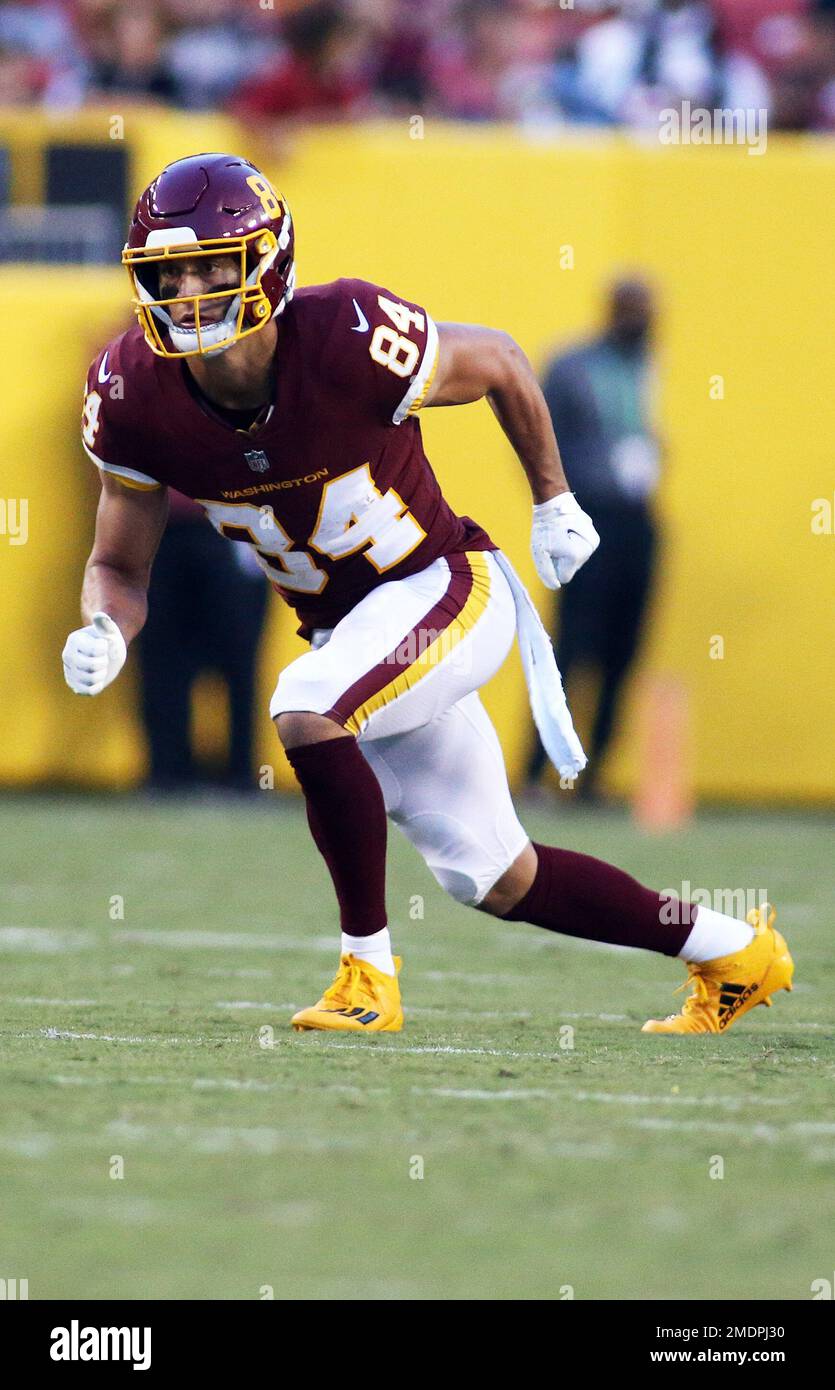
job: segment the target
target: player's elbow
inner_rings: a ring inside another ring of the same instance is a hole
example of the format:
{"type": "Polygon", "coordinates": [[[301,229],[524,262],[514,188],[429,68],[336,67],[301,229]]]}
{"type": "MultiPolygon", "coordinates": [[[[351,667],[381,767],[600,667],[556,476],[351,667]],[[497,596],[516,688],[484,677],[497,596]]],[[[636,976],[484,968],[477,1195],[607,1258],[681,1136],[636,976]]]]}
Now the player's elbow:
{"type": "Polygon", "coordinates": [[[532,367],[526,354],[510,333],[503,330],[496,330],[491,377],[492,376],[491,393],[499,393],[511,388],[532,375],[532,367]]]}
{"type": "Polygon", "coordinates": [[[96,582],[115,582],[121,586],[141,593],[147,591],[150,581],[151,564],[133,560],[94,548],[85,566],[85,580],[96,582]]]}

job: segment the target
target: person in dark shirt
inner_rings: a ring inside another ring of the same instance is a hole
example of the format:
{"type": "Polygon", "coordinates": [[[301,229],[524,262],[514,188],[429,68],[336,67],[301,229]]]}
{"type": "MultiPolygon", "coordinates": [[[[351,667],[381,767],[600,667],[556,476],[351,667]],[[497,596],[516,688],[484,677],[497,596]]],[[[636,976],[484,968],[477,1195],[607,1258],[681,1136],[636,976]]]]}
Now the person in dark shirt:
{"type": "MultiPolygon", "coordinates": [[[[605,329],[598,337],[551,360],[542,386],[568,474],[583,505],[593,514],[601,540],[599,551],[559,598],[558,666],[567,685],[580,666],[594,668],[601,677],[589,744],[589,765],[578,785],[578,795],[594,801],[599,795],[599,779],[616,724],[625,685],[639,645],[654,571],[657,537],[652,501],[659,476],[660,449],[650,418],[651,344],[654,310],[651,288],[641,278],[619,279],[611,288],[605,329]]],[[[547,758],[537,736],[527,768],[528,794],[537,793],[547,758]]]]}
{"type": "Polygon", "coordinates": [[[138,639],[141,681],[141,707],[149,748],[148,789],[157,792],[177,791],[208,784],[243,793],[256,789],[253,768],[255,685],[258,650],[266,616],[269,586],[247,546],[228,546],[206,520],[203,508],[173,489],[169,490],[169,516],[150,579],[148,619],[138,639]],[[225,764],[220,768],[201,768],[194,752],[191,728],[191,697],[195,679],[206,670],[218,673],[228,692],[228,740],[225,764]]]}

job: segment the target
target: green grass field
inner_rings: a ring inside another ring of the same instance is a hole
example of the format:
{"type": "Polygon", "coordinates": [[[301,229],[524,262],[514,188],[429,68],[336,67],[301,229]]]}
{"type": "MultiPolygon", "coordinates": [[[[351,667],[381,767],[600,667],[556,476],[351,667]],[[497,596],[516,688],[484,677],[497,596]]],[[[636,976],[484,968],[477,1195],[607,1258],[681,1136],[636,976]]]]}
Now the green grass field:
{"type": "Polygon", "coordinates": [[[337,939],[329,889],[297,804],[266,797],[262,803],[217,805],[10,797],[0,801],[2,1028],[0,1099],[0,1277],[29,1278],[29,1298],[258,1298],[269,1285],[276,1299],[560,1298],[569,1285],[577,1299],[809,1299],[812,1280],[833,1277],[832,1198],[835,1163],[831,820],[800,815],[706,814],[685,834],[649,840],[618,814],[526,817],[536,837],[604,856],[658,887],[767,889],[795,955],[796,990],[748,1016],[725,1037],[667,1040],[640,1035],[643,1019],[671,1011],[684,968],[673,960],[575,943],[528,926],[504,925],[448,901],[396,831],[391,848],[389,904],[408,1017],[403,1033],[358,1038],[292,1034],[290,1012],[314,1000],[335,971],[337,939]],[[424,898],[423,920],[410,919],[415,894],[424,898]],[[724,1159],[724,1178],[709,1176],[714,1155],[724,1159]],[[124,1178],[111,1178],[114,1155],[123,1158],[124,1178]],[[274,1029],[273,1048],[258,1041],[265,1026],[274,1029]]]}

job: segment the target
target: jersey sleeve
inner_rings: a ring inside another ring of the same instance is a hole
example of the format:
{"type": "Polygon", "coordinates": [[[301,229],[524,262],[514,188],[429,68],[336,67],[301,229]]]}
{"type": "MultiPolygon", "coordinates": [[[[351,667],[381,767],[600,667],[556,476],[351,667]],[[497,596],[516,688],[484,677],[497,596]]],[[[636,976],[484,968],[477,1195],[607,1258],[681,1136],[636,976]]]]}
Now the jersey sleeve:
{"type": "Polygon", "coordinates": [[[130,385],[119,370],[118,349],[111,345],[98,356],[88,371],[84,393],[81,434],[83,447],[100,472],[113,475],[125,486],[141,490],[153,490],[163,485],[146,471],[141,429],[135,409],[130,400],[130,385]]]}
{"type": "Polygon", "coordinates": [[[437,368],[438,352],[437,326],[424,308],[378,285],[358,279],[344,279],[335,282],[335,311],[328,337],[325,368],[355,399],[360,398],[381,422],[398,425],[422,405],[437,368]]]}

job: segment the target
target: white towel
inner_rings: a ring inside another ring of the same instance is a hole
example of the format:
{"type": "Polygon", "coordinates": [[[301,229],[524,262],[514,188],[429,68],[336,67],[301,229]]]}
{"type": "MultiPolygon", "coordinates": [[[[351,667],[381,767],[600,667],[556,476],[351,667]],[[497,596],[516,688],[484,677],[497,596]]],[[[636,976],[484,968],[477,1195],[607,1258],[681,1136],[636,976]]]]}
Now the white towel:
{"type": "Polygon", "coordinates": [[[494,555],[509,584],[514,598],[517,622],[517,637],[534,721],[544,748],[561,777],[573,779],[586,767],[587,759],[572,722],[552,644],[532,599],[507,558],[500,550],[494,555]]]}

